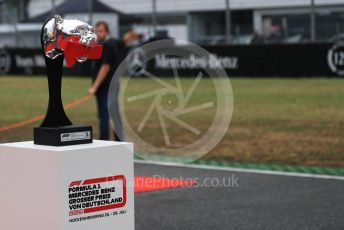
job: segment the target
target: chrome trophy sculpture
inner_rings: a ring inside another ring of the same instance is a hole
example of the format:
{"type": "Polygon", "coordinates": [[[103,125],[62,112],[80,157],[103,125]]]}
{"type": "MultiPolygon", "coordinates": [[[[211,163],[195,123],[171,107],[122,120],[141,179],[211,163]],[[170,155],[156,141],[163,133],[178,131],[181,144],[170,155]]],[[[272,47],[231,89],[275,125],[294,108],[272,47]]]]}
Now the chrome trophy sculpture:
{"type": "Polygon", "coordinates": [[[92,143],[93,134],[91,126],[87,126],[73,125],[65,113],[62,102],[61,91],[63,63],[66,59],[66,66],[70,68],[77,62],[84,62],[89,59],[100,59],[102,52],[102,46],[97,44],[97,37],[91,26],[86,23],[79,20],[71,19],[63,19],[61,16],[57,15],[45,21],[41,31],[41,43],[46,65],[49,89],[49,102],[47,112],[45,118],[39,127],[34,128],[34,143],[39,145],[62,146],[79,144],[92,143]]]}

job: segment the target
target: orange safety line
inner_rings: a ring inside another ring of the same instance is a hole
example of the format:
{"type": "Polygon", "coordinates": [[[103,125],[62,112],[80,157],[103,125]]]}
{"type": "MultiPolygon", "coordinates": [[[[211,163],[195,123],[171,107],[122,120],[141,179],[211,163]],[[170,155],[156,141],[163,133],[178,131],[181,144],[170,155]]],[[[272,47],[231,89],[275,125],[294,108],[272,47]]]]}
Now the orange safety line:
{"type": "MultiPolygon", "coordinates": [[[[34,117],[17,123],[2,127],[0,127],[0,132],[2,132],[12,130],[29,124],[34,123],[43,119],[44,119],[45,115],[40,115],[35,117],[34,117]]],[[[63,107],[67,110],[78,106],[86,102],[91,99],[92,96],[86,96],[79,99],[67,104],[67,105],[63,107]]]]}

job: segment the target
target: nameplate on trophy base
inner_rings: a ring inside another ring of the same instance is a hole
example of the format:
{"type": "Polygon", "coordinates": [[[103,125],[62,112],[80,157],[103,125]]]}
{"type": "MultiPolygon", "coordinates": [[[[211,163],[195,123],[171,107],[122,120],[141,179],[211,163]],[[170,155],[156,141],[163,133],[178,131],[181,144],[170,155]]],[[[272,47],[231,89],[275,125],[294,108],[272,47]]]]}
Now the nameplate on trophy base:
{"type": "Polygon", "coordinates": [[[40,145],[59,146],[63,146],[83,144],[92,143],[93,137],[92,131],[92,127],[88,126],[70,125],[71,126],[55,127],[57,128],[51,127],[53,128],[47,127],[34,127],[34,144],[40,145]]]}

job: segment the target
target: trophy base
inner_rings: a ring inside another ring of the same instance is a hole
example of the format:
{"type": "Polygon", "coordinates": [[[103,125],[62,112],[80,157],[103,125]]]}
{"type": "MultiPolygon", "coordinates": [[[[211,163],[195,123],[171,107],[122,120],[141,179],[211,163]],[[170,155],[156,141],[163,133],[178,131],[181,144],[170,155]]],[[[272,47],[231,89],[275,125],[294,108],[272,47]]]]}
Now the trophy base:
{"type": "Polygon", "coordinates": [[[93,143],[92,126],[84,126],[72,125],[70,126],[64,126],[53,128],[42,127],[38,127],[34,128],[34,144],[38,145],[55,146],[64,146],[93,143]]]}

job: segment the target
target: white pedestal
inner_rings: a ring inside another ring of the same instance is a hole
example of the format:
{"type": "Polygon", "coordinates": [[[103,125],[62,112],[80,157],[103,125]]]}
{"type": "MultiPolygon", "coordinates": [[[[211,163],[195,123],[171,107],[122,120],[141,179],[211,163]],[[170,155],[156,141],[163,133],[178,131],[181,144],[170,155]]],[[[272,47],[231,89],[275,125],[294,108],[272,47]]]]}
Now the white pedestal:
{"type": "Polygon", "coordinates": [[[134,224],[133,153],[133,145],[129,143],[97,141],[91,144],[62,147],[54,147],[34,145],[33,142],[24,142],[0,145],[0,228],[6,230],[111,230],[115,229],[134,230],[134,224]]]}

